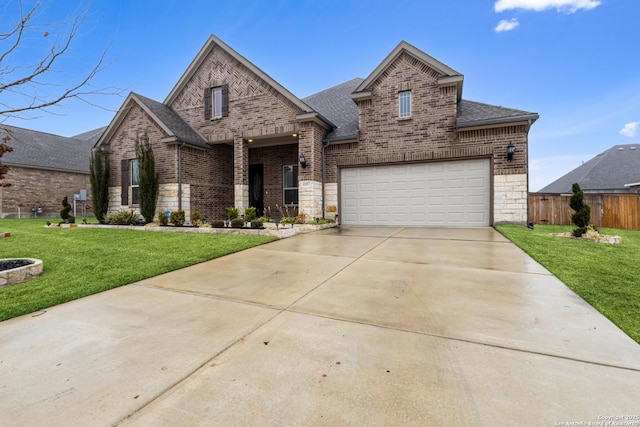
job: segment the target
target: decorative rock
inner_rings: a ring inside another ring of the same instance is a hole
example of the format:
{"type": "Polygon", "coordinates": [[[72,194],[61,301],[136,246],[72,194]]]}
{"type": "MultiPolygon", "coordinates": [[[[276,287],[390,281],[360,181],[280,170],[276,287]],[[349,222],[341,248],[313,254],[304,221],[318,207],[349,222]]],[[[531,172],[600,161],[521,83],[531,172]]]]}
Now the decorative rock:
{"type": "Polygon", "coordinates": [[[41,275],[43,271],[43,265],[42,260],[26,258],[21,258],[19,259],[0,259],[0,261],[21,260],[31,261],[31,264],[20,267],[2,271],[0,271],[0,288],[11,286],[37,277],[41,275]]]}

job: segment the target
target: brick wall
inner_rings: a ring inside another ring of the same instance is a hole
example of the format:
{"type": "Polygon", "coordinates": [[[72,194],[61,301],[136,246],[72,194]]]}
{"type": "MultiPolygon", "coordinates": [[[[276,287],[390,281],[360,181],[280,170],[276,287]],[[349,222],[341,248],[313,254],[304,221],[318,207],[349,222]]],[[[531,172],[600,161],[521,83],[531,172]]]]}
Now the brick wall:
{"type": "Polygon", "coordinates": [[[249,151],[249,164],[263,164],[263,178],[264,186],[263,190],[264,204],[265,211],[270,208],[272,216],[276,216],[276,205],[283,206],[283,166],[288,165],[294,165],[298,164],[298,148],[297,144],[288,144],[268,147],[252,148],[249,151]]]}
{"type": "MultiPolygon", "coordinates": [[[[10,183],[11,187],[0,187],[0,217],[18,217],[18,209],[20,205],[21,217],[34,217],[31,208],[41,206],[45,212],[37,217],[59,218],[59,212],[62,208],[61,201],[67,195],[69,203],[73,206],[73,195],[78,194],[80,189],[86,189],[88,198],[87,205],[87,215],[93,215],[91,200],[90,179],[88,173],[75,173],[10,166],[6,178],[3,182],[10,183]]],[[[81,216],[81,204],[77,202],[77,216],[81,216]]]]}

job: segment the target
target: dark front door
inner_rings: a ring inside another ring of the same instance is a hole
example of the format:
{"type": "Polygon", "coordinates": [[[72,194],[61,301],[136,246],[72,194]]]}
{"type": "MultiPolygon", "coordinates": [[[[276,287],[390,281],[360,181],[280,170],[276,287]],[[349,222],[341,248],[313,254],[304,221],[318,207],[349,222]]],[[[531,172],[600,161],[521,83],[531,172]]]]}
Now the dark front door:
{"type": "Polygon", "coordinates": [[[249,166],[249,205],[257,209],[258,216],[262,216],[264,212],[263,189],[263,164],[255,164],[249,166]]]}

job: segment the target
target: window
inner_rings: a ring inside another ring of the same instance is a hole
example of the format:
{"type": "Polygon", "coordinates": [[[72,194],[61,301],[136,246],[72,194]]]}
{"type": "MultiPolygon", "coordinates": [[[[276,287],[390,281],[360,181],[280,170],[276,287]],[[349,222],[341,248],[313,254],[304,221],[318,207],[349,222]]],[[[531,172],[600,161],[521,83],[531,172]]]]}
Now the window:
{"type": "Polygon", "coordinates": [[[399,92],[399,118],[407,118],[411,117],[411,92],[409,91],[399,92]]]}
{"type": "Polygon", "coordinates": [[[283,198],[284,204],[298,204],[298,165],[285,165],[283,168],[283,198]]]}
{"type": "Polygon", "coordinates": [[[221,86],[205,88],[204,95],[205,119],[216,119],[228,116],[228,85],[221,85],[221,86]]]}
{"type": "Polygon", "coordinates": [[[131,186],[131,204],[135,205],[139,204],[139,162],[136,158],[136,160],[131,160],[131,169],[130,167],[131,175],[131,180],[130,178],[131,186]]]}

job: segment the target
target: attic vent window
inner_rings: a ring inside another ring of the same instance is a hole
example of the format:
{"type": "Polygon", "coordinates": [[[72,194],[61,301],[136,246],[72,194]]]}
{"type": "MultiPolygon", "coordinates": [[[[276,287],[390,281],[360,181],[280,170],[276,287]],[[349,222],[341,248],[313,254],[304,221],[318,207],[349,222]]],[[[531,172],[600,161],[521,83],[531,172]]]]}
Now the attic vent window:
{"type": "Polygon", "coordinates": [[[220,86],[205,88],[204,93],[204,107],[205,119],[216,119],[228,116],[228,85],[222,85],[220,86]]]}
{"type": "Polygon", "coordinates": [[[404,91],[399,93],[399,118],[407,118],[411,117],[411,91],[404,91]]]}

